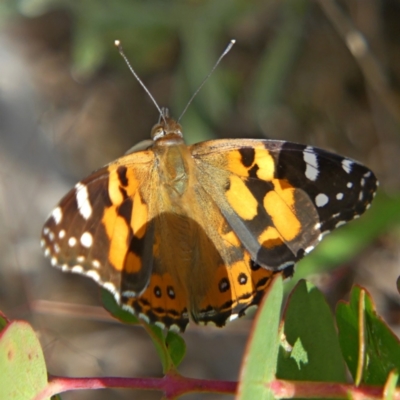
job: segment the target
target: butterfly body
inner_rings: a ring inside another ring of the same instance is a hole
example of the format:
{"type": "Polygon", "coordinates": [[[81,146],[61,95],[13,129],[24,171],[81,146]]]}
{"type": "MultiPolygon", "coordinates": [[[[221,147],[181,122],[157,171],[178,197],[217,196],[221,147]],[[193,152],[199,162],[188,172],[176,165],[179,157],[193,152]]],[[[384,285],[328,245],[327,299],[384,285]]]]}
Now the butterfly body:
{"type": "Polygon", "coordinates": [[[43,229],[42,246],[54,265],[63,270],[87,275],[109,290],[123,307],[149,322],[171,329],[184,331],[190,316],[196,323],[224,325],[226,321],[242,315],[251,307],[258,304],[275,273],[291,276],[295,262],[315,247],[324,234],[363,213],[371,202],[377,186],[376,178],[369,169],[349,159],[307,146],[281,141],[242,139],[215,140],[187,146],[184,141],[180,125],[164,115],[160,122],[152,130],[152,145],[123,156],[80,182],[64,197],[48,219],[43,229]]]}

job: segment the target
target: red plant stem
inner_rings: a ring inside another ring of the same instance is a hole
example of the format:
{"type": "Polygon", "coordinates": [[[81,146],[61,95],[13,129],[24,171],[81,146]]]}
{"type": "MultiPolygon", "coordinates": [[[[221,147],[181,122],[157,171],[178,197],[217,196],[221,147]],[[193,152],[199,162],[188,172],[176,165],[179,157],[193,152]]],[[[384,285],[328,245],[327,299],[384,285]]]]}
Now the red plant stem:
{"type": "MultiPolygon", "coordinates": [[[[123,388],[162,391],[166,399],[175,399],[181,395],[193,392],[208,392],[224,394],[235,394],[237,389],[237,382],[208,380],[189,378],[173,373],[160,378],[119,378],[115,377],[93,378],[78,378],[52,377],[44,390],[36,396],[33,400],[43,400],[53,395],[72,390],[88,390],[108,388],[123,388]]],[[[367,398],[371,400],[379,400],[383,398],[384,392],[384,386],[373,386],[361,385],[357,387],[351,384],[322,382],[289,381],[276,379],[268,385],[276,398],[286,399],[291,398],[305,398],[348,399],[359,400],[367,398]]],[[[400,389],[396,389],[393,400],[400,400],[400,389]]]]}
{"type": "Polygon", "coordinates": [[[235,394],[238,382],[208,380],[196,379],[184,377],[177,374],[169,374],[161,378],[123,378],[115,377],[93,378],[76,378],[58,377],[54,376],[50,378],[49,383],[44,390],[37,395],[33,400],[41,400],[66,391],[75,390],[99,389],[108,388],[124,388],[144,390],[156,390],[163,391],[167,398],[174,398],[185,393],[196,392],[208,392],[226,394],[235,394]]]}
{"type": "MultiPolygon", "coordinates": [[[[361,385],[357,387],[351,384],[320,382],[288,381],[276,379],[269,386],[275,397],[284,399],[291,398],[318,398],[341,399],[362,399],[379,400],[383,398],[384,386],[379,386],[361,385]]],[[[400,400],[400,389],[397,389],[394,396],[394,400],[400,400]]]]}

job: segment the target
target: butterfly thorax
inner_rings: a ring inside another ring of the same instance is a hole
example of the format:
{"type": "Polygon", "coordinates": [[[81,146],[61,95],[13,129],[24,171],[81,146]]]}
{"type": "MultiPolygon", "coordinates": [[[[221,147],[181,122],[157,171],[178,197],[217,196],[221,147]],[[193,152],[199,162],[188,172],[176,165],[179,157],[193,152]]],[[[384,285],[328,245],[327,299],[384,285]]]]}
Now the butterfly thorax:
{"type": "Polygon", "coordinates": [[[169,204],[170,211],[180,214],[186,214],[182,207],[186,203],[186,198],[190,184],[189,180],[192,175],[191,172],[193,163],[188,148],[183,139],[180,125],[174,121],[167,118],[168,125],[163,121],[155,126],[152,131],[154,143],[152,148],[156,158],[156,166],[159,178],[160,188],[162,195],[164,204],[169,204]]]}

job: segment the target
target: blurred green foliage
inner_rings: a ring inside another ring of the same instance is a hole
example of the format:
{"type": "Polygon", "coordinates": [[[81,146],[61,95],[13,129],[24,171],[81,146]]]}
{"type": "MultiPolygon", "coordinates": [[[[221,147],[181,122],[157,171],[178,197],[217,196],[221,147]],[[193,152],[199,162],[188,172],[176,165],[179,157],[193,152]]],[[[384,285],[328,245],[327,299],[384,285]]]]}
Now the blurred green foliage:
{"type": "MultiPolygon", "coordinates": [[[[136,0],[104,1],[87,0],[83,1],[63,0],[6,0],[0,9],[0,17],[15,15],[35,16],[60,8],[71,12],[74,22],[72,51],[73,57],[73,69],[76,76],[88,77],[101,67],[108,64],[127,73],[127,69],[113,45],[116,38],[122,42],[126,54],[141,77],[161,71],[171,66],[173,48],[179,43],[179,58],[174,66],[177,77],[172,91],[173,97],[170,102],[174,115],[179,115],[196,89],[210,71],[218,56],[235,34],[235,30],[239,31],[256,20],[259,13],[268,14],[268,9],[274,6],[275,1],[243,0],[169,1],[160,0],[142,1],[136,0]]],[[[283,2],[279,14],[282,24],[278,34],[269,45],[268,49],[254,67],[254,78],[247,89],[251,105],[249,113],[254,121],[265,119],[269,108],[273,106],[280,95],[302,38],[301,32],[309,1],[303,0],[294,2],[283,2]]],[[[185,116],[185,127],[191,136],[186,138],[188,142],[195,142],[215,137],[210,126],[225,118],[232,105],[232,99],[238,95],[240,77],[227,70],[222,63],[212,76],[212,83],[204,86],[185,116]]]]}

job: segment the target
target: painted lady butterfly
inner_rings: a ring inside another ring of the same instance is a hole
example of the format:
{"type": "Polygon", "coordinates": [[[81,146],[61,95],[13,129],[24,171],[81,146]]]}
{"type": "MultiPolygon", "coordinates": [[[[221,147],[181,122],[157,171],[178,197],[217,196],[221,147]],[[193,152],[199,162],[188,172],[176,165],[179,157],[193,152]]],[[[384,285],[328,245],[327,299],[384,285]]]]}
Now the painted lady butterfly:
{"type": "Polygon", "coordinates": [[[352,160],[312,147],[283,141],[243,139],[212,140],[188,146],[184,143],[180,125],[164,113],[152,130],[152,143],[118,159],[82,180],[61,200],[44,225],[41,244],[52,265],[66,271],[86,275],[111,292],[120,305],[146,321],[170,329],[184,331],[191,317],[194,322],[222,326],[229,320],[242,316],[249,308],[258,304],[275,273],[291,276],[296,262],[312,250],[325,234],[362,214],[370,205],[378,184],[372,171],[352,160]]]}

